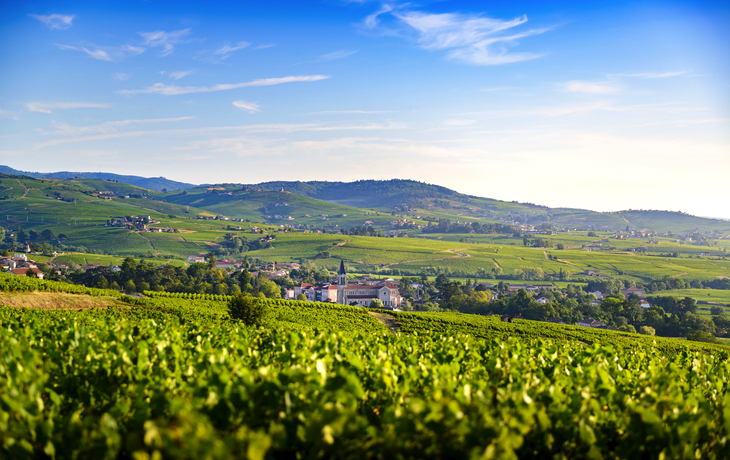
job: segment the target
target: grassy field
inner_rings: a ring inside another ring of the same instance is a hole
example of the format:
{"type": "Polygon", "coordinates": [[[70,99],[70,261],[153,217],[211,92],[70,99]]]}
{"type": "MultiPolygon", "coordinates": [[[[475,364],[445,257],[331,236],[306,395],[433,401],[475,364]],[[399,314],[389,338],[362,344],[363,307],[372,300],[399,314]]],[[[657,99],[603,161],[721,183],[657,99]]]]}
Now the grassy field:
{"type": "Polygon", "coordinates": [[[657,292],[653,295],[661,295],[682,297],[686,296],[691,297],[699,301],[716,302],[728,305],[730,305],[730,291],[726,290],[708,289],[685,289],[683,290],[670,290],[657,292]]]}
{"type": "Polygon", "coordinates": [[[39,292],[0,292],[0,305],[11,307],[24,308],[35,308],[48,310],[63,309],[77,310],[81,309],[98,308],[105,308],[109,306],[128,307],[117,299],[109,297],[97,297],[85,295],[61,293],[39,292]]]}

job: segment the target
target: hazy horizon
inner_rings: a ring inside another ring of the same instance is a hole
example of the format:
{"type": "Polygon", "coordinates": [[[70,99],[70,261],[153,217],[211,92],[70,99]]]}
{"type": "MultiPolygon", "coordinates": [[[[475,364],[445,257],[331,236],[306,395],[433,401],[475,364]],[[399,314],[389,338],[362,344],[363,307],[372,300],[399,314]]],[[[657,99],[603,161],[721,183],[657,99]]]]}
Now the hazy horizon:
{"type": "Polygon", "coordinates": [[[593,2],[589,5],[531,2],[486,5],[458,0],[420,3],[333,0],[318,2],[215,3],[177,2],[102,4],[87,2],[26,2],[8,5],[0,22],[0,65],[0,162],[22,171],[103,171],[197,183],[256,183],[277,180],[349,180],[405,178],[440,185],[470,195],[556,207],[611,211],[634,209],[668,210],[728,219],[730,211],[721,209],[730,191],[730,32],[726,29],[730,8],[726,2],[593,2]]]}

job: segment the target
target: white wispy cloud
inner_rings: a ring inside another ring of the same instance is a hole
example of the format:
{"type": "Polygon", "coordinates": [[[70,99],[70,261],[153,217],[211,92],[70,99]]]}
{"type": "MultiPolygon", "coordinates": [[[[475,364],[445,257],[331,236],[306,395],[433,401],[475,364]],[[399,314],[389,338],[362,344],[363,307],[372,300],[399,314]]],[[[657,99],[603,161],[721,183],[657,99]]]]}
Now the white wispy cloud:
{"type": "Polygon", "coordinates": [[[306,113],[309,115],[320,114],[371,114],[390,113],[390,111],[377,111],[355,110],[339,110],[337,111],[322,111],[306,113]]]}
{"type": "Polygon", "coordinates": [[[340,59],[347,57],[356,53],[360,50],[356,50],[352,51],[341,50],[326,54],[319,57],[319,61],[328,61],[340,59]]]}
{"type": "Polygon", "coordinates": [[[277,133],[310,132],[359,131],[371,131],[405,129],[405,125],[397,123],[391,123],[386,125],[373,123],[367,124],[333,124],[329,125],[312,123],[306,124],[262,124],[200,128],[196,129],[141,130],[117,132],[106,132],[89,136],[67,137],[55,139],[34,144],[33,149],[39,149],[56,145],[72,143],[146,136],[160,136],[164,135],[181,136],[206,136],[235,131],[254,133],[277,133]]]}
{"type": "Polygon", "coordinates": [[[252,49],[258,50],[261,49],[264,49],[276,46],[275,44],[261,44],[263,45],[259,45],[252,49]]]}
{"type": "Polygon", "coordinates": [[[78,102],[62,102],[58,103],[38,102],[30,102],[25,105],[28,110],[33,112],[52,113],[52,110],[61,109],[95,108],[108,108],[112,106],[109,104],[90,103],[78,102]]]}
{"type": "Polygon", "coordinates": [[[189,70],[185,71],[180,71],[170,72],[167,77],[177,80],[182,79],[194,71],[192,70],[189,70]]]}
{"type": "Polygon", "coordinates": [[[73,126],[60,122],[52,122],[52,126],[57,129],[50,134],[71,135],[75,136],[78,135],[96,133],[117,133],[120,129],[131,125],[136,126],[154,123],[174,122],[193,119],[194,117],[187,116],[187,117],[166,118],[154,119],[136,119],[112,121],[96,125],[84,126],[73,126]]]}
{"type": "Polygon", "coordinates": [[[442,124],[447,127],[458,127],[469,126],[474,124],[478,121],[477,120],[469,119],[448,119],[442,121],[442,124]]]}
{"type": "Polygon", "coordinates": [[[58,14],[44,15],[40,15],[30,14],[28,15],[44,23],[50,29],[65,30],[71,27],[74,19],[76,15],[64,15],[58,14]]]}
{"type": "Polygon", "coordinates": [[[223,56],[222,59],[225,59],[230,56],[230,54],[234,52],[245,48],[251,45],[249,42],[242,41],[232,46],[228,44],[226,44],[222,47],[215,51],[214,54],[223,56]]]}
{"type": "Polygon", "coordinates": [[[95,45],[70,46],[70,45],[57,44],[56,46],[60,49],[65,50],[72,50],[81,51],[96,59],[111,62],[120,60],[126,57],[138,55],[144,52],[146,48],[128,45],[124,45],[117,47],[102,47],[95,45]]]}
{"type": "Polygon", "coordinates": [[[240,101],[232,101],[234,102],[232,104],[236,107],[253,114],[261,111],[258,104],[252,102],[240,101]]]}
{"type": "Polygon", "coordinates": [[[649,79],[666,78],[684,75],[691,73],[687,71],[678,71],[676,72],[665,72],[661,73],[657,72],[637,73],[613,74],[609,76],[626,77],[632,77],[649,79]]]}
{"type": "Polygon", "coordinates": [[[579,81],[572,81],[565,83],[564,88],[566,91],[590,94],[615,94],[619,92],[619,88],[613,85],[605,83],[598,83],[579,81]]]}
{"type": "Polygon", "coordinates": [[[182,42],[182,37],[183,37],[189,34],[191,29],[188,28],[180,30],[168,32],[163,31],[147,32],[142,32],[138,33],[145,39],[145,45],[152,47],[162,47],[161,56],[166,56],[170,54],[174,51],[174,45],[182,42]]]}
{"type": "MultiPolygon", "coordinates": [[[[218,64],[224,61],[234,54],[234,52],[241,50],[250,46],[251,44],[245,41],[241,41],[232,45],[229,43],[224,44],[223,46],[214,50],[204,50],[198,51],[194,57],[195,59],[211,63],[218,64]]],[[[253,49],[260,49],[268,46],[263,45],[253,49]]]]}
{"type": "Polygon", "coordinates": [[[381,8],[375,12],[367,16],[364,21],[364,25],[369,28],[375,28],[379,23],[379,16],[386,13],[393,11],[394,6],[387,4],[381,6],[381,8]]]}
{"type": "Polygon", "coordinates": [[[477,65],[498,65],[534,59],[542,55],[533,53],[516,53],[508,51],[508,47],[516,44],[518,39],[541,34],[551,29],[549,28],[532,29],[510,34],[505,32],[528,22],[527,16],[518,17],[511,20],[505,20],[489,18],[482,15],[451,13],[435,14],[421,11],[407,10],[405,6],[397,6],[386,4],[374,13],[366,17],[364,21],[365,28],[375,29],[380,23],[380,16],[387,14],[397,19],[410,32],[415,34],[422,49],[447,51],[447,58],[477,65]]]}
{"type": "Polygon", "coordinates": [[[133,75],[130,73],[121,73],[119,72],[114,74],[114,79],[122,81],[128,80],[133,75]]]}
{"type": "Polygon", "coordinates": [[[161,83],[157,83],[145,89],[133,90],[121,90],[117,93],[124,94],[150,94],[177,95],[195,93],[201,93],[221,91],[235,89],[245,87],[268,86],[294,82],[310,82],[327,79],[330,76],[320,75],[310,75],[308,76],[292,76],[277,78],[273,78],[259,79],[247,82],[232,84],[219,84],[207,87],[202,87],[167,85],[161,83]]]}
{"type": "MultiPolygon", "coordinates": [[[[20,119],[18,115],[14,113],[10,112],[6,110],[0,109],[0,118],[4,117],[8,117],[14,119],[14,120],[18,120],[20,119]]],[[[2,138],[14,136],[18,135],[19,134],[15,134],[11,135],[1,136],[2,138]]]]}
{"type": "Polygon", "coordinates": [[[505,36],[503,32],[521,25],[528,21],[527,17],[523,16],[510,20],[493,19],[476,15],[465,15],[453,13],[434,14],[419,12],[396,12],[394,15],[417,32],[419,36],[418,40],[423,48],[433,50],[451,50],[447,57],[479,65],[496,65],[533,59],[540,55],[528,53],[509,53],[505,45],[513,43],[518,39],[547,32],[547,28],[530,30],[505,36]]]}

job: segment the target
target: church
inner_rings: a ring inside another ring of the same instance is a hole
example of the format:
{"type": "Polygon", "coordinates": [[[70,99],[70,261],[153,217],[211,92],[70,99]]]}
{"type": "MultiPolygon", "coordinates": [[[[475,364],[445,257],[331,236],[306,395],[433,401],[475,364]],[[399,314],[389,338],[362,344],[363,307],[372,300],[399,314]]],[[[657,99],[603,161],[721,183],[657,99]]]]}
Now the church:
{"type": "Polygon", "coordinates": [[[385,308],[394,309],[400,307],[401,299],[397,286],[382,283],[375,285],[347,285],[347,276],[343,261],[342,259],[338,273],[337,296],[337,303],[347,305],[353,305],[365,307],[369,307],[371,302],[376,299],[381,300],[385,308]]]}

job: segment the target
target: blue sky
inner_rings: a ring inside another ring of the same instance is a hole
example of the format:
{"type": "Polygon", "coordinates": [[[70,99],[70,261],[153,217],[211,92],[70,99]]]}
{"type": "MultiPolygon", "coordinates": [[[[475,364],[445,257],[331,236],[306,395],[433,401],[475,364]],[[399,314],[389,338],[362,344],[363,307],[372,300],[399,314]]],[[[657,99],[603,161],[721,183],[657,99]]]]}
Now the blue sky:
{"type": "Polygon", "coordinates": [[[94,170],[168,178],[196,183],[409,178],[443,185],[465,193],[507,200],[609,211],[633,208],[679,210],[699,215],[730,218],[730,31],[730,6],[725,2],[590,2],[470,2],[448,1],[413,3],[332,0],[317,2],[53,2],[18,2],[5,6],[0,31],[0,163],[29,171],[94,170]]]}

